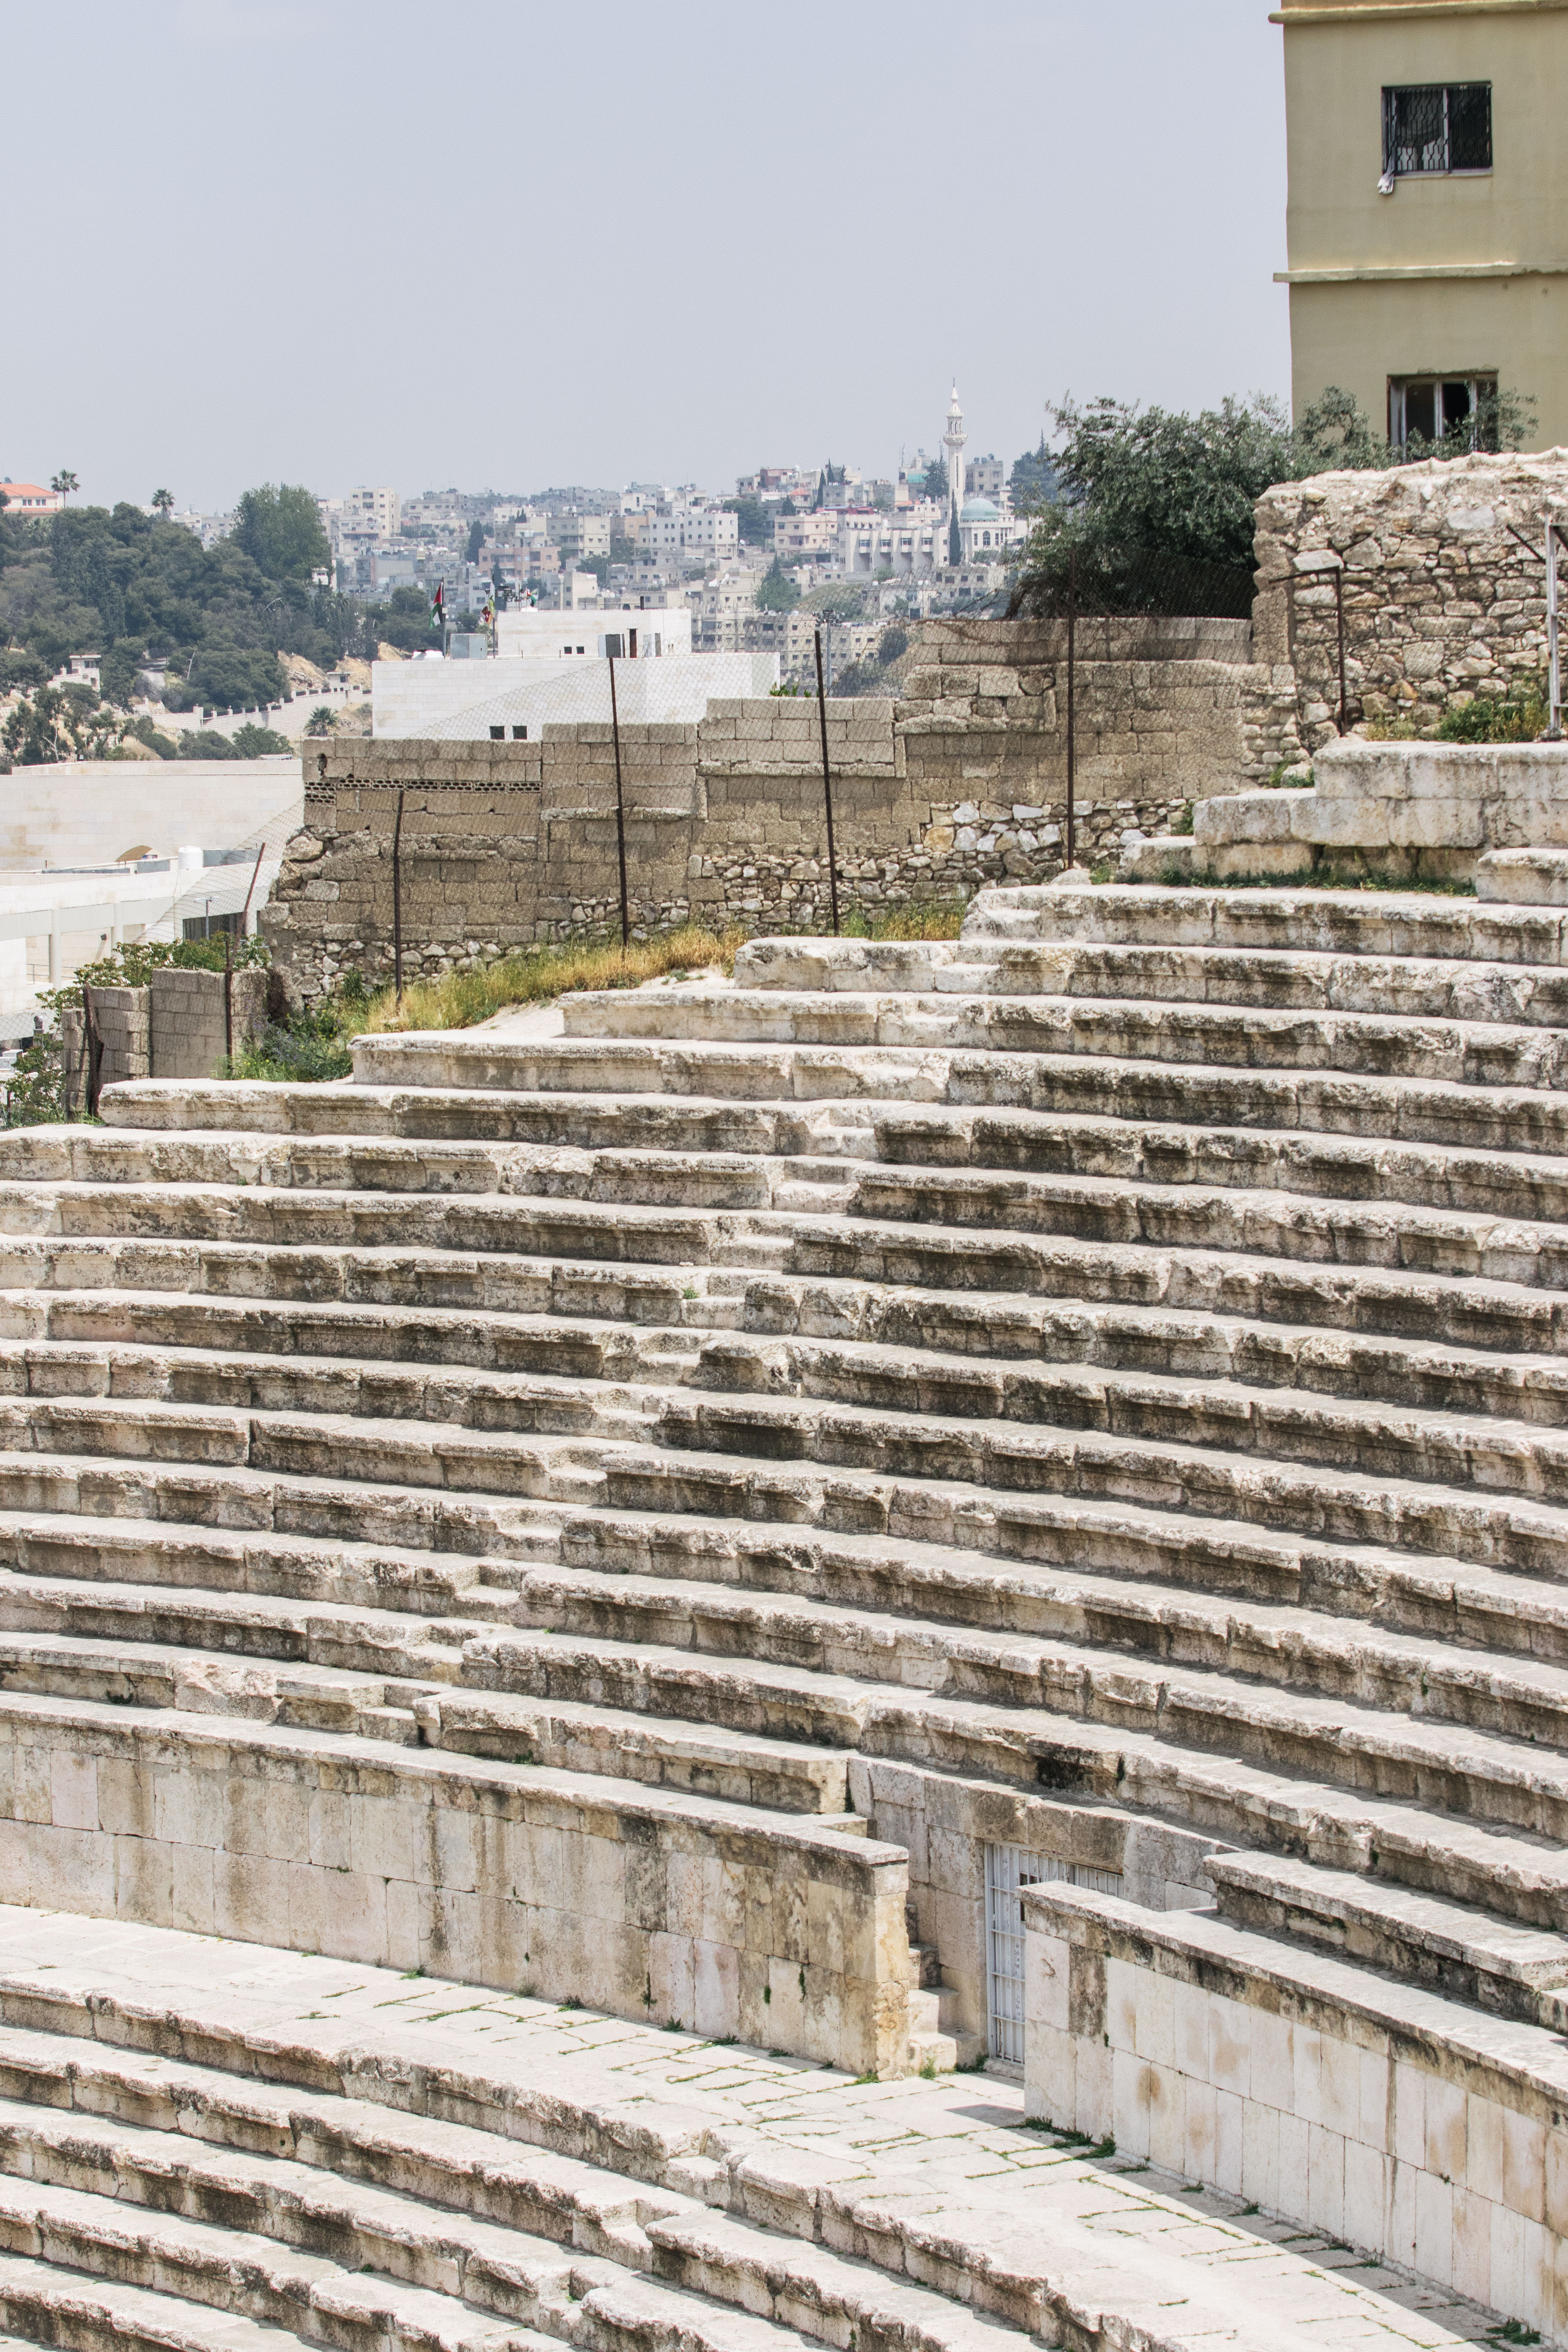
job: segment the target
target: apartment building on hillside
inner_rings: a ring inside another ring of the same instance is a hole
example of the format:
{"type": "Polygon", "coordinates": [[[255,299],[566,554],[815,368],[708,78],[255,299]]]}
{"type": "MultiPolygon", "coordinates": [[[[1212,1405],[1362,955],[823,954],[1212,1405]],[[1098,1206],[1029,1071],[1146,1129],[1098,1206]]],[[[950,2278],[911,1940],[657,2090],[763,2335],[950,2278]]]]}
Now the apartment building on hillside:
{"type": "Polygon", "coordinates": [[[1568,0],[1283,0],[1270,19],[1283,27],[1289,173],[1288,241],[1293,396],[1297,415],[1331,384],[1346,390],[1394,442],[1435,437],[1468,418],[1498,389],[1535,401],[1528,447],[1568,445],[1568,139],[1560,97],[1568,85],[1568,0]]]}

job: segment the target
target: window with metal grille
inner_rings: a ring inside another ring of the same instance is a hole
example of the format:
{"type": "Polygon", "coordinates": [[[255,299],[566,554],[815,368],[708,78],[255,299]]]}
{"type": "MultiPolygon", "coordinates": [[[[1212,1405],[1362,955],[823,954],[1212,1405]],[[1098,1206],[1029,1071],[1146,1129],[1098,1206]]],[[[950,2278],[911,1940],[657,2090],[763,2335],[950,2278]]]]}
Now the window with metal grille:
{"type": "Polygon", "coordinates": [[[1389,378],[1388,426],[1390,443],[1402,449],[1412,442],[1436,444],[1457,441],[1463,446],[1495,450],[1498,446],[1498,379],[1494,374],[1455,379],[1426,375],[1389,378]]]}
{"type": "Polygon", "coordinates": [[[1025,1940],[1020,1890],[1037,1884],[1061,1882],[1118,1896],[1123,1892],[1122,1874],[1073,1864],[1016,1846],[987,1843],[984,1849],[987,1942],[988,2042],[990,2056],[1021,2065],[1025,2058],[1025,1940]]]}
{"type": "Polygon", "coordinates": [[[1490,171],[1492,163],[1491,85],[1483,83],[1384,89],[1384,170],[1395,178],[1421,174],[1490,171]]]}

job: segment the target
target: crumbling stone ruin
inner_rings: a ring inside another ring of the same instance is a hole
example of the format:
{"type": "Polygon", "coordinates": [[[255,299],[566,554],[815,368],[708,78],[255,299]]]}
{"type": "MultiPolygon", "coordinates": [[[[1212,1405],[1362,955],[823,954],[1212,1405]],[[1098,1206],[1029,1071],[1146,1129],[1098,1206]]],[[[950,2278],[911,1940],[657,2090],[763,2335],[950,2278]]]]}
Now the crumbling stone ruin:
{"type": "Polygon", "coordinates": [[[1432,733],[1444,713],[1480,694],[1498,699],[1542,689],[1547,658],[1544,542],[1545,520],[1568,511],[1568,453],[1478,455],[1378,470],[1330,473],[1266,492],[1257,508],[1258,593],[1254,609],[1254,659],[1294,675],[1300,751],[1310,753],[1340,732],[1340,608],[1342,604],[1345,660],[1345,716],[1352,727],[1402,728],[1413,736],[1432,733]]]}
{"type": "Polygon", "coordinates": [[[865,2347],[1427,2346],[1568,2335],[1568,1981],[1562,1430],[1568,1154],[1564,912],[1439,897],[1002,885],[982,894],[956,943],[755,939],[732,980],[565,999],[563,1029],[368,1036],[344,1086],[140,1080],[107,1090],[101,1122],[0,1137],[4,1258],[0,1478],[0,1973],[5,2327],[46,2344],[381,2347],[865,2347]]]}

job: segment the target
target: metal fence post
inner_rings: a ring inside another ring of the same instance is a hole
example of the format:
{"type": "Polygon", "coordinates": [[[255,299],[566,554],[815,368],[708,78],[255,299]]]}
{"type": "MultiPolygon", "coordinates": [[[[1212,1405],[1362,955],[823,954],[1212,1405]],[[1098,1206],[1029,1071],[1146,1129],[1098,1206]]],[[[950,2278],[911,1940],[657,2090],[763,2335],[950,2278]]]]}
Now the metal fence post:
{"type": "Polygon", "coordinates": [[[1334,572],[1336,605],[1339,697],[1337,732],[1342,737],[1347,730],[1348,718],[1347,702],[1344,614],[1342,589],[1343,560],[1334,572]]]}
{"type": "Polygon", "coordinates": [[[239,933],[242,940],[247,936],[247,927],[252,899],[258,877],[267,845],[264,838],[258,849],[249,886],[241,916],[239,933]]]}
{"type": "Polygon", "coordinates": [[[1076,548],[1069,551],[1068,620],[1067,763],[1066,849],[1068,868],[1076,866],[1075,788],[1076,781],[1075,732],[1077,566],[1076,548]]]}
{"type": "Polygon", "coordinates": [[[1545,538],[1546,567],[1546,599],[1549,663],[1549,722],[1546,740],[1558,740],[1562,739],[1562,689],[1559,632],[1558,531],[1554,520],[1548,519],[1545,538]]]}
{"type": "Polygon", "coordinates": [[[820,740],[825,804],[832,927],[834,935],[838,937],[840,929],[831,779],[826,712],[822,630],[819,625],[815,630],[815,644],[820,740]]]}
{"type": "Polygon", "coordinates": [[[101,1073],[103,1055],[101,1036],[98,1027],[91,987],[84,983],[82,991],[84,1041],[84,1105],[89,1116],[97,1116],[101,1087],[101,1073]]]}
{"type": "Polygon", "coordinates": [[[625,829],[624,793],[616,673],[616,656],[610,655],[608,658],[616,786],[620,908],[623,950],[629,945],[629,924],[625,829]]]}
{"type": "Polygon", "coordinates": [[[401,884],[400,843],[404,809],[405,792],[401,787],[398,792],[392,851],[393,912],[395,981],[397,1007],[401,1009],[404,989],[401,919],[401,884]]]}

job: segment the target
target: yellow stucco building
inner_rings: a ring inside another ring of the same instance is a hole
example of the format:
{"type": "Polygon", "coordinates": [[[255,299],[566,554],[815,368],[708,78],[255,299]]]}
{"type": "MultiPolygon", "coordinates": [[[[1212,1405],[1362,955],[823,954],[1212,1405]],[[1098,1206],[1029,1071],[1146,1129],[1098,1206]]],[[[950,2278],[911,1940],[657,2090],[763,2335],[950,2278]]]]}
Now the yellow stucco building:
{"type": "Polygon", "coordinates": [[[1568,0],[1284,0],[1270,19],[1284,27],[1289,179],[1288,233],[1293,396],[1297,416],[1331,384],[1343,388],[1395,442],[1450,428],[1497,387],[1536,402],[1527,447],[1568,446],[1568,0]]]}

